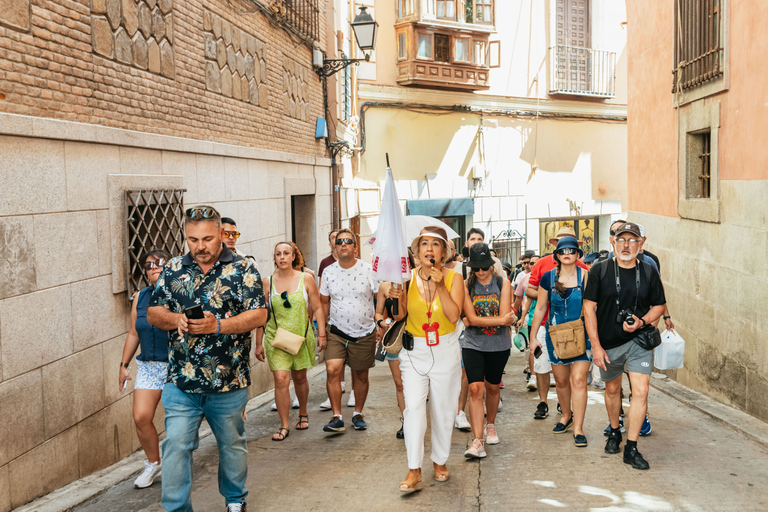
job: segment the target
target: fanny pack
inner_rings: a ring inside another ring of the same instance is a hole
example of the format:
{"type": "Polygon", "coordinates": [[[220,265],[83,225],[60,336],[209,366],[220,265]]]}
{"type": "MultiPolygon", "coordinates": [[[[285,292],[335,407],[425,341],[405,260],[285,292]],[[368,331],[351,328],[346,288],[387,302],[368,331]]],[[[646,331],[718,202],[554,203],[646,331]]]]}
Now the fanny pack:
{"type": "Polygon", "coordinates": [[[353,337],[345,333],[334,325],[330,324],[329,327],[330,332],[348,341],[357,342],[359,338],[355,337],[353,337]]]}
{"type": "Polygon", "coordinates": [[[646,350],[651,350],[659,346],[662,342],[660,331],[657,327],[652,330],[646,331],[641,331],[633,340],[637,345],[646,350]]]}

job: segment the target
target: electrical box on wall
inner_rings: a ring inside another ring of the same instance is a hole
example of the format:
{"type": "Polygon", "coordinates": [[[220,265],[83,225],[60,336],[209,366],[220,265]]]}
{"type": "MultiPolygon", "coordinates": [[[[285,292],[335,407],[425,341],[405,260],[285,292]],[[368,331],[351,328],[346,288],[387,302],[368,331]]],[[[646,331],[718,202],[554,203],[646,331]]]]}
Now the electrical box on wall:
{"type": "Polygon", "coordinates": [[[316,129],[315,138],[321,138],[328,136],[326,120],[323,118],[317,118],[316,125],[316,129]]]}

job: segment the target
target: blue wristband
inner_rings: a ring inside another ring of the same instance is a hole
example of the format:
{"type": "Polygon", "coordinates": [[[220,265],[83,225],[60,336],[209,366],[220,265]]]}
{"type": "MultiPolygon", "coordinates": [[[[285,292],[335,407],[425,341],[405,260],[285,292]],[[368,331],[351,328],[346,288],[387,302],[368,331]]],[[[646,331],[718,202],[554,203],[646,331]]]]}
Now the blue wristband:
{"type": "Polygon", "coordinates": [[[217,316],[217,322],[218,326],[217,330],[216,335],[219,335],[221,331],[221,322],[219,318],[217,316]]]}

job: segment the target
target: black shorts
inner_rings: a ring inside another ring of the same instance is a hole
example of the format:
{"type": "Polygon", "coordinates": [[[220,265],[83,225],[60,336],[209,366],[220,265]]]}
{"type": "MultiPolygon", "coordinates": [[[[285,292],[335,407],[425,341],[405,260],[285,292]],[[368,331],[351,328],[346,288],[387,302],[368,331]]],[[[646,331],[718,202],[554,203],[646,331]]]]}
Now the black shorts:
{"type": "Polygon", "coordinates": [[[510,349],[494,352],[483,352],[468,348],[462,348],[462,356],[467,377],[469,383],[486,381],[492,385],[496,385],[500,384],[503,372],[510,355],[510,349]]]}

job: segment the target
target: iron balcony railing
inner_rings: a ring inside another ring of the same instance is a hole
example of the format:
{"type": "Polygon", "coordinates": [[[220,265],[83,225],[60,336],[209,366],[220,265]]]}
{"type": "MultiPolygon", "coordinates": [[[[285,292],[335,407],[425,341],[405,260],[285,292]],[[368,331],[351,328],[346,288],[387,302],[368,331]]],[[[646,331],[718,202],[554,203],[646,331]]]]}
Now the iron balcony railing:
{"type": "Polygon", "coordinates": [[[563,94],[610,98],[615,96],[616,53],[612,52],[565,45],[557,45],[550,48],[550,74],[551,80],[548,94],[563,94]]]}

